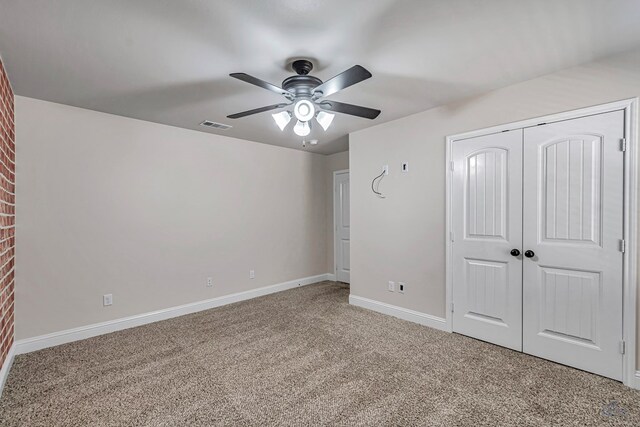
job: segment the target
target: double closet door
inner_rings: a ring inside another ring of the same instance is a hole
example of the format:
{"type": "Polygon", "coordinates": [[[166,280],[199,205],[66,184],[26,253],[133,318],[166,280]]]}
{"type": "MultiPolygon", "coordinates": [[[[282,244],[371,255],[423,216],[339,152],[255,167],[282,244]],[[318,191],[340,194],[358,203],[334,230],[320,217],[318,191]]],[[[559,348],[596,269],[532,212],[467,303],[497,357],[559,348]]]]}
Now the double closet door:
{"type": "Polygon", "coordinates": [[[622,376],[622,357],[620,349],[622,337],[623,243],[623,172],[624,154],[619,144],[624,133],[624,112],[616,111],[607,113],[462,140],[454,142],[452,150],[453,166],[452,194],[453,330],[462,334],[619,380],[622,376]]]}

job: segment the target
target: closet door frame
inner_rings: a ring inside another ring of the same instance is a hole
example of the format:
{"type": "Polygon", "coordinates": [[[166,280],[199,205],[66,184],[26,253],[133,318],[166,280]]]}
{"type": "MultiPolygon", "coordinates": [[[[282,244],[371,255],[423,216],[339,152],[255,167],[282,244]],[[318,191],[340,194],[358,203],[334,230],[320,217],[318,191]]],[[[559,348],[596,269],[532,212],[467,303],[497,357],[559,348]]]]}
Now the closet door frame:
{"type": "Polygon", "coordinates": [[[637,235],[638,207],[637,203],[638,177],[638,97],[623,100],[500,125],[478,130],[447,136],[446,141],[446,229],[445,233],[446,249],[446,330],[453,331],[452,312],[454,308],[452,297],[453,291],[452,287],[453,265],[452,253],[453,245],[451,201],[452,202],[451,186],[452,180],[452,148],[456,141],[506,131],[525,128],[555,122],[615,111],[624,111],[625,156],[624,161],[624,233],[625,249],[623,255],[623,338],[624,342],[623,367],[623,384],[636,389],[640,389],[640,370],[636,371],[636,345],[637,283],[637,235]]]}

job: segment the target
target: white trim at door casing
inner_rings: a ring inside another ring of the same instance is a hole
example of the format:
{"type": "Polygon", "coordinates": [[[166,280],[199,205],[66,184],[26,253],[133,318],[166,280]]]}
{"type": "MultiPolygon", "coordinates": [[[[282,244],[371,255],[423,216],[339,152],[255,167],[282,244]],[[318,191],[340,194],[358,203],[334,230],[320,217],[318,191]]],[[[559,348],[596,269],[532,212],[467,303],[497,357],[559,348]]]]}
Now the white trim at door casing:
{"type": "Polygon", "coordinates": [[[455,141],[517,129],[609,112],[623,110],[625,115],[625,131],[626,147],[624,181],[624,231],[626,246],[624,256],[623,281],[623,339],[625,343],[625,353],[623,357],[623,384],[640,390],[640,377],[636,371],[636,349],[637,247],[637,230],[638,128],[638,97],[614,102],[520,121],[454,135],[446,136],[446,227],[445,231],[446,251],[446,323],[448,330],[452,331],[452,254],[451,215],[452,145],[455,141]]]}
{"type": "Polygon", "coordinates": [[[16,355],[27,353],[50,347],[72,342],[143,325],[176,317],[226,305],[298,287],[316,283],[331,279],[332,274],[321,274],[300,279],[219,297],[132,316],[61,331],[16,341],[14,345],[16,355]]]}
{"type": "Polygon", "coordinates": [[[624,186],[624,239],[627,244],[623,256],[624,261],[623,278],[623,339],[625,343],[625,353],[623,359],[623,383],[640,390],[640,383],[636,379],[635,373],[637,366],[636,342],[637,334],[636,326],[637,304],[637,225],[638,207],[637,203],[638,157],[638,98],[625,101],[628,105],[624,108],[625,114],[625,130],[626,146],[624,186]]]}
{"type": "Polygon", "coordinates": [[[452,332],[448,329],[446,319],[439,317],[396,306],[351,294],[349,297],[349,304],[399,318],[408,321],[420,324],[429,327],[448,332],[452,332]]]}
{"type": "Polygon", "coordinates": [[[333,252],[334,256],[333,273],[333,281],[335,281],[338,267],[337,260],[337,244],[336,231],[337,233],[336,224],[336,209],[335,205],[336,185],[336,177],[340,174],[349,173],[349,169],[344,169],[333,172],[332,190],[332,201],[333,205],[332,209],[333,213],[333,222],[332,226],[333,236],[333,246],[334,250],[333,252]]]}

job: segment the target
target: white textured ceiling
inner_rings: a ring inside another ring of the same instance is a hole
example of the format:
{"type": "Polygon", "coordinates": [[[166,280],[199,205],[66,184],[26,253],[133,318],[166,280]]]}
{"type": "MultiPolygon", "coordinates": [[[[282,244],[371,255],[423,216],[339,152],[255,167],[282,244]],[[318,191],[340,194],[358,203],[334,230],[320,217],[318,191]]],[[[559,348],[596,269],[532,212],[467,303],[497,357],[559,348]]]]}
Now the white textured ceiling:
{"type": "Polygon", "coordinates": [[[288,147],[302,148],[291,127],[280,133],[267,112],[235,121],[225,118],[228,114],[279,102],[283,97],[228,77],[230,72],[244,72],[279,85],[291,72],[285,68],[291,58],[312,57],[318,66],[311,74],[325,80],[357,63],[372,71],[373,77],[330,98],[383,110],[381,115],[373,121],[338,114],[328,133],[316,126],[310,137],[319,139],[321,144],[305,149],[326,154],[346,150],[349,132],[639,46],[640,42],[640,0],[451,0],[447,1],[403,0],[109,0],[99,1],[75,0],[0,0],[0,50],[16,94],[140,119],[288,147]],[[229,131],[210,130],[197,126],[204,118],[234,125],[229,131]]]}

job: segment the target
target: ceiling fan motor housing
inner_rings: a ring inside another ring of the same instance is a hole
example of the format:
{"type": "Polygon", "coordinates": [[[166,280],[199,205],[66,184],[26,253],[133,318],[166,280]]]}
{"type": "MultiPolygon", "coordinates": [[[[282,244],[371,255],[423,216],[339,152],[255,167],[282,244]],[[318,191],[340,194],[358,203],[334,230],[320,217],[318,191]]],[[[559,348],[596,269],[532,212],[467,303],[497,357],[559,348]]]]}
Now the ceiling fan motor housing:
{"type": "Polygon", "coordinates": [[[297,60],[292,63],[292,68],[298,74],[285,79],[282,83],[282,87],[286,90],[294,94],[296,98],[302,97],[303,98],[311,98],[316,87],[320,86],[323,82],[319,79],[308,74],[313,68],[313,64],[308,60],[300,59],[302,60],[297,60]]]}
{"type": "Polygon", "coordinates": [[[297,76],[292,76],[286,79],[282,82],[282,88],[294,94],[296,98],[301,97],[306,97],[311,98],[313,94],[315,88],[324,83],[319,79],[315,77],[307,75],[295,75],[297,76]]]}

